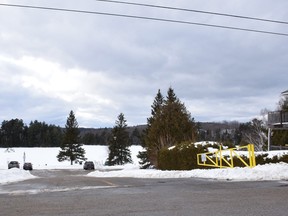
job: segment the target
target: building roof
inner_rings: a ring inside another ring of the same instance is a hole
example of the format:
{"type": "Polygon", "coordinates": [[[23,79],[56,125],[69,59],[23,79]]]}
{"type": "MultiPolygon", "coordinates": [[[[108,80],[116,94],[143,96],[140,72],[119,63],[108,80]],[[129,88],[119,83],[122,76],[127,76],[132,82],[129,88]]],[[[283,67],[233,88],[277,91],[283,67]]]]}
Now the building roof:
{"type": "Polygon", "coordinates": [[[284,91],[280,94],[284,95],[288,95],[288,90],[284,91]]]}

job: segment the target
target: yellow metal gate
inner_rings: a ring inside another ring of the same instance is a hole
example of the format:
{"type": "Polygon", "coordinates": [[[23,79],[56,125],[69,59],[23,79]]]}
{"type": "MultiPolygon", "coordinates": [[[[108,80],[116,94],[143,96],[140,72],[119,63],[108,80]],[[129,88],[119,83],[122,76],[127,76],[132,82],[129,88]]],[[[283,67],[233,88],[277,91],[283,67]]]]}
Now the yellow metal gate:
{"type": "Polygon", "coordinates": [[[249,144],[246,146],[242,146],[237,148],[233,148],[222,150],[221,146],[220,145],[220,150],[213,152],[203,153],[197,154],[197,161],[198,165],[214,167],[223,168],[232,168],[234,167],[234,163],[233,158],[236,156],[246,167],[250,167],[251,168],[256,166],[256,163],[254,151],[254,146],[253,144],[249,144]],[[240,153],[236,152],[240,150],[246,150],[248,155],[249,162],[248,163],[243,159],[243,155],[239,154],[240,153]],[[227,159],[227,157],[230,157],[230,160],[227,159]]]}

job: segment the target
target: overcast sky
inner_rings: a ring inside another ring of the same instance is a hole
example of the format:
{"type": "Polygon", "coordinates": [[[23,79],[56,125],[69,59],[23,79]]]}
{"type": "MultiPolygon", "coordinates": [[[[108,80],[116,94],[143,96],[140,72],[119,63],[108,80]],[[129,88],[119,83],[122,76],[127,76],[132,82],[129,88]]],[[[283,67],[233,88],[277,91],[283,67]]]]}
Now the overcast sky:
{"type": "MultiPolygon", "coordinates": [[[[288,90],[288,37],[209,27],[99,15],[0,6],[0,121],[21,118],[28,124],[32,120],[45,121],[46,123],[64,126],[70,110],[75,112],[79,125],[85,127],[113,127],[117,116],[123,112],[129,126],[146,123],[151,111],[151,106],[159,88],[165,97],[170,85],[180,100],[184,103],[196,121],[229,121],[234,120],[245,122],[257,117],[262,109],[275,110],[282,91],[288,90]]],[[[57,0],[14,0],[10,1],[0,1],[0,3],[19,4],[133,15],[237,27],[284,33],[288,34],[288,25],[225,17],[213,15],[102,2],[91,0],[57,0]]],[[[248,16],[275,20],[288,21],[288,0],[248,0],[125,0],[132,2],[151,4],[248,16]]]]}

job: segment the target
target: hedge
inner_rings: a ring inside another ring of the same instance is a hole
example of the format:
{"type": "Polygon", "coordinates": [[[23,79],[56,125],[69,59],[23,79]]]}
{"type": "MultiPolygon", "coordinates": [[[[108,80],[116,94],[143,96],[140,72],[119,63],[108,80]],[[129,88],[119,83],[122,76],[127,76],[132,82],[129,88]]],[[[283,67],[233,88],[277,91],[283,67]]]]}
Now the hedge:
{"type": "MultiPolygon", "coordinates": [[[[201,145],[196,146],[192,143],[187,143],[182,143],[170,149],[166,148],[161,150],[158,155],[158,169],[165,170],[180,170],[203,169],[208,169],[212,167],[200,166],[197,163],[197,154],[200,153],[207,152],[207,146],[199,146],[201,145]]],[[[256,165],[261,165],[269,163],[274,163],[283,162],[288,163],[288,153],[281,156],[275,156],[271,158],[268,157],[268,154],[256,154],[255,158],[256,160],[256,165]]],[[[238,157],[233,157],[234,167],[243,167],[245,166],[242,161],[240,161],[238,157]]],[[[246,156],[242,156],[242,159],[249,165],[249,161],[246,156]]],[[[225,159],[228,160],[228,158],[225,159]]]]}

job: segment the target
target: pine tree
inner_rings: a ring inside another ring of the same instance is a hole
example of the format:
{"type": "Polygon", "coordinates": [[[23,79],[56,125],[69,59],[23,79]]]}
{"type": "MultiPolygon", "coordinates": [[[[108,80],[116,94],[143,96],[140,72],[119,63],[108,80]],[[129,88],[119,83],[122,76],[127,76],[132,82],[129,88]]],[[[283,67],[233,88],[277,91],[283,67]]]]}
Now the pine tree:
{"type": "Polygon", "coordinates": [[[149,154],[148,156],[147,148],[143,147],[145,148],[144,151],[139,151],[139,152],[137,156],[140,160],[139,162],[141,170],[142,169],[146,169],[152,166],[152,164],[149,159],[149,154]]]}
{"type": "Polygon", "coordinates": [[[70,160],[72,166],[74,161],[77,161],[82,160],[86,160],[85,155],[85,151],[82,146],[83,145],[79,143],[80,138],[79,135],[80,132],[78,128],[78,124],[73,111],[71,110],[65,126],[65,130],[63,142],[61,148],[57,157],[59,162],[66,160],[70,160]]]}
{"type": "Polygon", "coordinates": [[[147,119],[148,125],[149,128],[153,122],[158,114],[161,112],[161,108],[162,108],[164,102],[164,98],[160,90],[161,89],[159,89],[154,100],[152,105],[151,106],[152,110],[151,108],[151,117],[147,119]]]}
{"type": "Polygon", "coordinates": [[[164,102],[162,113],[163,132],[162,136],[161,145],[163,147],[170,147],[184,141],[196,140],[196,124],[190,113],[186,108],[184,104],[179,99],[175,94],[173,89],[170,86],[167,93],[166,99],[164,102]]]}
{"type": "Polygon", "coordinates": [[[151,161],[153,161],[157,160],[157,151],[154,150],[159,146],[159,142],[157,142],[158,134],[161,131],[159,130],[152,129],[152,127],[155,128],[157,116],[161,116],[160,115],[164,101],[164,98],[160,90],[161,89],[159,89],[151,106],[151,115],[152,116],[147,119],[147,128],[144,132],[144,139],[143,146],[144,150],[139,152],[140,153],[136,156],[140,159],[140,167],[143,169],[149,168],[152,164],[151,161]]]}
{"type": "MultiPolygon", "coordinates": [[[[145,148],[146,148],[148,157],[151,163],[157,167],[158,162],[158,154],[161,149],[170,147],[178,144],[185,141],[195,141],[196,137],[196,125],[193,118],[191,118],[191,114],[187,110],[184,104],[180,102],[176,95],[171,87],[167,90],[167,95],[164,100],[159,90],[157,95],[153,103],[151,112],[152,116],[147,120],[148,126],[146,133],[145,140],[145,148]]],[[[140,155],[141,157],[146,156],[144,154],[140,155]]]]}
{"type": "Polygon", "coordinates": [[[9,148],[16,147],[25,146],[27,142],[27,126],[25,125],[24,124],[22,119],[19,119],[15,118],[17,119],[12,119],[8,121],[3,120],[1,127],[0,133],[1,137],[0,144],[1,142],[1,147],[5,147],[9,149],[9,148]]]}
{"type": "Polygon", "coordinates": [[[117,165],[121,165],[132,162],[130,149],[129,148],[131,145],[129,141],[129,133],[126,131],[127,127],[126,121],[123,113],[120,113],[116,121],[114,128],[112,129],[112,133],[110,137],[108,142],[109,148],[109,153],[107,161],[108,166],[117,165]]]}

